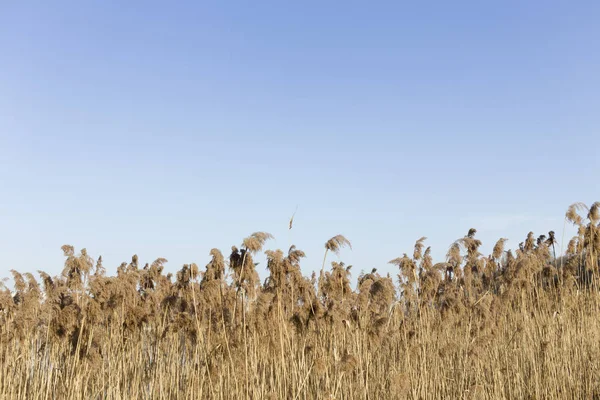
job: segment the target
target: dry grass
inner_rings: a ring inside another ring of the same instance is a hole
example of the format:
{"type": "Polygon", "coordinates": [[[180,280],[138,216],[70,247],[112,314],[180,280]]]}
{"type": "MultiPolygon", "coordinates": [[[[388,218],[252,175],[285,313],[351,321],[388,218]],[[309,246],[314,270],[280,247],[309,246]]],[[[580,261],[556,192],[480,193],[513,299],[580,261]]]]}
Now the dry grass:
{"type": "MultiPolygon", "coordinates": [[[[0,399],[166,399],[185,398],[244,399],[440,398],[499,399],[530,398],[592,399],[600,397],[600,294],[598,290],[598,256],[600,248],[599,202],[589,207],[579,203],[570,207],[565,218],[578,228],[578,235],[571,240],[565,255],[556,260],[554,232],[536,238],[531,232],[515,253],[504,251],[505,238],[498,240],[490,256],[482,256],[474,228],[450,246],[446,261],[434,264],[423,237],[416,242],[412,257],[405,254],[390,262],[398,267],[398,277],[380,276],[376,270],[359,276],[356,290],[351,289],[350,268],[339,262],[310,280],[302,275],[299,264],[305,253],[292,246],[288,252],[266,251],[269,277],[260,284],[252,256],[261,251],[271,235],[259,231],[244,239],[241,249],[234,247],[228,260],[216,248],[211,251],[212,260],[202,272],[195,264],[185,265],[174,277],[163,273],[164,258],[141,267],[136,256],[119,267],[116,276],[106,276],[100,258],[95,264],[84,249],[77,255],[72,246],[62,246],[66,258],[64,272],[56,278],[39,271],[40,282],[32,275],[12,271],[15,289],[0,288],[0,399]]],[[[340,234],[327,241],[325,256],[351,244],[340,234]]]]}

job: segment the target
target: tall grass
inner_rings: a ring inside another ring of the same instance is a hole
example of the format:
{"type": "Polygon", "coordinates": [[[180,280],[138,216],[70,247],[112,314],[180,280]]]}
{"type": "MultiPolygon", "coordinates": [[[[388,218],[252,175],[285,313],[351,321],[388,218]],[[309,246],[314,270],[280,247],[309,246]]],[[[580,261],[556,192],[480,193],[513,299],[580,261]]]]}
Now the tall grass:
{"type": "MultiPolygon", "coordinates": [[[[505,238],[497,241],[490,256],[482,256],[474,228],[451,245],[445,261],[434,263],[424,237],[417,241],[410,257],[407,253],[389,262],[398,267],[398,276],[382,276],[375,270],[359,276],[354,291],[351,286],[350,267],[333,261],[331,269],[309,279],[301,274],[300,263],[305,254],[299,249],[265,251],[269,278],[260,283],[253,258],[272,236],[260,231],[244,239],[240,250],[234,246],[227,261],[217,248],[210,252],[212,259],[202,271],[196,264],[186,265],[174,276],[163,273],[164,258],[141,267],[137,256],[118,267],[116,276],[107,276],[100,257],[95,263],[83,248],[78,255],[71,246],[63,246],[65,266],[61,276],[52,277],[39,270],[39,282],[33,274],[12,271],[15,289],[0,288],[0,398],[5,399],[263,399],[299,399],[386,398],[401,399],[466,398],[479,399],[550,398],[573,399],[600,398],[600,293],[598,289],[598,258],[600,247],[600,202],[588,207],[579,203],[570,207],[565,218],[579,230],[557,261],[554,232],[536,238],[531,232],[516,252],[504,251],[505,238]]],[[[325,243],[325,256],[351,243],[339,234],[325,243]]]]}

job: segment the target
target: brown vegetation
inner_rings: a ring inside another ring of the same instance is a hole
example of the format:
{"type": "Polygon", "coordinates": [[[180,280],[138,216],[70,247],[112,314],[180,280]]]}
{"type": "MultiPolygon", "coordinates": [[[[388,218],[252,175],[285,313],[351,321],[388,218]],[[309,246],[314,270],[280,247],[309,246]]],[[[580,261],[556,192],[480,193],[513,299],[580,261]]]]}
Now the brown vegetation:
{"type": "MultiPolygon", "coordinates": [[[[350,267],[333,261],[331,269],[309,279],[301,274],[300,263],[305,254],[293,246],[288,251],[266,250],[268,278],[260,283],[253,258],[272,236],[260,231],[243,240],[241,248],[233,247],[228,261],[217,248],[209,252],[212,258],[202,272],[196,264],[184,265],[175,276],[163,273],[164,258],[140,267],[137,256],[118,267],[116,276],[107,276],[100,257],[95,263],[83,248],[78,255],[72,246],[63,246],[66,267],[58,278],[39,271],[40,282],[32,274],[13,271],[14,290],[0,286],[0,399],[113,399],[158,398],[305,399],[360,398],[429,399],[596,398],[600,397],[600,293],[598,289],[598,259],[600,252],[600,202],[588,207],[580,203],[569,207],[565,218],[578,229],[561,258],[556,258],[554,231],[536,238],[532,232],[514,253],[504,249],[506,239],[499,239],[488,257],[479,252],[481,244],[474,228],[450,246],[445,262],[434,263],[424,237],[417,241],[411,256],[406,254],[389,262],[398,267],[398,277],[382,276],[375,270],[359,276],[355,291],[351,288],[350,267]]],[[[325,243],[325,256],[351,244],[339,234],[325,243]]]]}

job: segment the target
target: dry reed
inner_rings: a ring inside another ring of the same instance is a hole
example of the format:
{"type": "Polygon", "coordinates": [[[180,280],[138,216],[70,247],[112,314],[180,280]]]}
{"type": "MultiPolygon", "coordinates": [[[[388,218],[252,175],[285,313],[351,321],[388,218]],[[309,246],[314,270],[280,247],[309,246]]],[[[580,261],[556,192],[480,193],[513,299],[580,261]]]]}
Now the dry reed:
{"type": "Polygon", "coordinates": [[[397,279],[379,274],[376,269],[358,276],[356,290],[351,288],[351,267],[334,261],[329,271],[324,270],[327,254],[351,245],[346,238],[338,234],[325,243],[325,258],[319,279],[302,276],[300,263],[306,254],[293,246],[285,253],[279,250],[266,250],[268,278],[261,284],[253,258],[272,236],[260,231],[243,240],[241,250],[234,246],[227,260],[217,248],[210,251],[211,260],[203,270],[194,264],[184,265],[174,276],[164,273],[164,258],[141,267],[137,256],[118,267],[116,276],[107,276],[100,257],[95,264],[84,248],[78,254],[72,246],[63,246],[65,264],[61,276],[52,277],[41,271],[39,283],[33,274],[12,271],[13,288],[0,283],[0,399],[169,399],[182,398],[237,399],[311,399],[360,398],[427,399],[600,398],[600,292],[598,288],[598,257],[600,249],[600,202],[588,207],[577,202],[567,210],[566,220],[577,227],[577,235],[557,262],[554,231],[536,238],[531,231],[515,253],[505,250],[506,239],[499,239],[489,256],[481,255],[475,228],[451,244],[444,262],[434,263],[425,237],[418,239],[411,254],[389,261],[398,268],[397,279]]]}

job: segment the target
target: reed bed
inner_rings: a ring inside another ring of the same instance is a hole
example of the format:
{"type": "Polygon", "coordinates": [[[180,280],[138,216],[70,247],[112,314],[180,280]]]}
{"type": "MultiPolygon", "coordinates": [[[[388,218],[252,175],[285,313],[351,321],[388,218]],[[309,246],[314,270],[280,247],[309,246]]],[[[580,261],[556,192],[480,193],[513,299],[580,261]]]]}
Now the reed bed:
{"type": "Polygon", "coordinates": [[[578,229],[563,254],[557,254],[555,232],[536,237],[530,232],[516,251],[505,251],[505,239],[498,240],[491,255],[482,255],[475,228],[450,245],[446,259],[435,264],[425,238],[419,238],[411,252],[389,261],[398,268],[397,275],[380,275],[376,270],[359,275],[352,289],[351,267],[335,261],[327,268],[327,255],[350,246],[350,241],[340,234],[325,242],[323,265],[318,276],[304,277],[299,265],[306,254],[293,246],[288,251],[264,250],[271,235],[260,231],[249,236],[225,258],[217,248],[210,251],[211,261],[203,269],[194,264],[185,265],[174,275],[164,273],[164,258],[142,266],[136,256],[119,266],[115,276],[108,276],[100,260],[92,260],[86,250],[64,245],[65,265],[61,276],[13,272],[14,287],[0,287],[0,399],[500,399],[600,399],[600,299],[598,267],[600,244],[600,202],[587,206],[578,202],[567,209],[566,220],[578,229]],[[253,258],[265,251],[269,276],[261,283],[253,258]]]}

